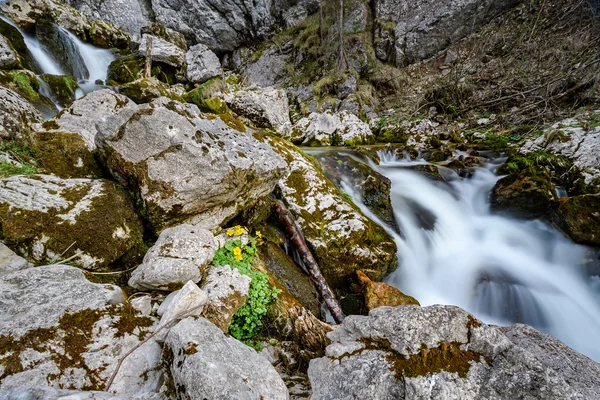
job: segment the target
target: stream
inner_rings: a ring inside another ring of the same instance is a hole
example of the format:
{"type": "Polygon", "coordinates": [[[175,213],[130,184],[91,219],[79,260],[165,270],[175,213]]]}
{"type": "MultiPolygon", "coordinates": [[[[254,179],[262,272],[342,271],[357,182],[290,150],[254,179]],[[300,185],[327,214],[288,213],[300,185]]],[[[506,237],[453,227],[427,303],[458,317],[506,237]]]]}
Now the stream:
{"type": "MultiPolygon", "coordinates": [[[[492,159],[484,166],[476,168],[472,178],[462,178],[448,168],[438,167],[447,183],[433,181],[406,167],[428,163],[422,160],[412,160],[408,157],[398,158],[393,152],[379,151],[380,165],[368,161],[370,167],[390,179],[392,207],[401,235],[383,223],[363,204],[360,195],[343,179],[340,188],[349,194],[366,215],[386,228],[397,244],[399,264],[398,269],[386,278],[386,282],[419,300],[421,305],[446,304],[462,307],[487,323],[505,325],[518,322],[528,324],[561,340],[568,345],[600,362],[600,347],[597,342],[600,329],[600,278],[587,271],[584,262],[589,256],[587,248],[575,244],[552,227],[540,221],[519,220],[490,213],[489,194],[499,177],[495,173],[496,168],[503,163],[503,159],[492,159]],[[422,224],[423,213],[432,224],[422,224]]],[[[322,151],[307,151],[318,157],[328,154],[322,151]]]]}

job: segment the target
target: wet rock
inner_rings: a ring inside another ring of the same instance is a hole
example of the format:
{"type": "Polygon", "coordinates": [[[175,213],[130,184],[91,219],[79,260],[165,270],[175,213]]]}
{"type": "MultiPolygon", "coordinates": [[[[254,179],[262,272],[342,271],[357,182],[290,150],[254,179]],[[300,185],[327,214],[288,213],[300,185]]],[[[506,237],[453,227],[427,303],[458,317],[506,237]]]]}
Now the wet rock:
{"type": "Polygon", "coordinates": [[[280,89],[264,89],[260,90],[237,91],[225,97],[227,103],[234,112],[247,118],[259,127],[271,129],[283,136],[287,136],[292,125],[289,116],[290,111],[287,96],[284,90],[280,89]]]}
{"type": "Polygon", "coordinates": [[[147,34],[155,36],[165,40],[175,45],[184,51],[188,51],[188,45],[184,35],[179,32],[166,27],[165,26],[155,22],[154,22],[149,25],[142,28],[141,31],[142,34],[147,34]]]}
{"type": "Polygon", "coordinates": [[[187,281],[199,282],[204,274],[214,255],[215,247],[212,233],[203,229],[190,225],[183,224],[175,227],[166,229],[162,231],[156,243],[149,250],[144,257],[143,263],[133,272],[129,281],[129,285],[140,290],[166,290],[171,291],[181,288],[187,281]]]}
{"type": "Polygon", "coordinates": [[[23,258],[19,256],[7,247],[7,246],[0,242],[0,274],[11,272],[23,269],[32,267],[33,265],[23,258]]]}
{"type": "Polygon", "coordinates": [[[553,214],[552,218],[558,227],[577,243],[598,247],[600,247],[600,195],[582,195],[560,199],[558,208],[553,214]]]}
{"type": "Polygon", "coordinates": [[[174,67],[181,67],[186,60],[186,54],[182,49],[172,43],[158,37],[152,35],[144,34],[139,45],[138,53],[143,56],[146,56],[147,41],[152,37],[152,62],[161,62],[174,67]]]}
{"type": "Polygon", "coordinates": [[[374,142],[374,137],[368,125],[360,120],[354,115],[346,111],[342,111],[336,114],[330,111],[322,113],[312,113],[307,117],[300,119],[292,128],[291,140],[295,143],[310,146],[325,146],[329,145],[338,146],[353,146],[363,144],[368,144],[374,142]]]}
{"type": "Polygon", "coordinates": [[[325,175],[342,190],[356,190],[355,195],[358,195],[363,203],[367,207],[388,226],[398,231],[398,229],[393,212],[390,195],[391,183],[389,179],[362,163],[349,156],[337,153],[328,153],[316,156],[323,168],[325,175]]]}
{"type": "Polygon", "coordinates": [[[33,71],[37,73],[41,73],[38,67],[24,41],[24,39],[19,30],[0,18],[0,35],[3,35],[8,41],[12,47],[17,53],[21,64],[23,68],[33,71]]]}
{"type": "Polygon", "coordinates": [[[147,218],[156,232],[184,222],[204,227],[212,231],[260,198],[271,193],[276,183],[286,171],[286,163],[269,145],[254,138],[251,133],[239,120],[227,115],[205,117],[188,111],[183,104],[162,99],[160,104],[156,102],[149,106],[140,106],[132,112],[128,111],[106,124],[105,133],[98,141],[101,145],[107,167],[118,180],[133,187],[143,201],[147,218]]]}
{"type": "Polygon", "coordinates": [[[18,69],[22,68],[20,60],[18,54],[15,50],[12,45],[7,38],[0,34],[0,69],[18,69]]]}
{"type": "MultiPolygon", "coordinates": [[[[49,385],[65,389],[82,390],[101,390],[114,370],[119,359],[153,328],[156,319],[142,316],[126,302],[121,290],[117,286],[97,284],[87,281],[80,269],[64,265],[51,265],[22,270],[0,275],[0,301],[3,305],[1,314],[3,321],[0,331],[3,346],[0,352],[0,390],[22,390],[49,385]]],[[[116,393],[130,398],[140,393],[157,391],[160,381],[159,369],[161,350],[155,341],[149,341],[125,360],[111,388],[116,393]]]]}
{"type": "Polygon", "coordinates": [[[22,138],[27,137],[31,129],[32,124],[41,122],[42,118],[41,114],[29,103],[21,96],[12,90],[0,86],[0,137],[5,138],[22,138]]]}
{"type": "Polygon", "coordinates": [[[103,268],[119,258],[142,240],[142,223],[134,211],[132,203],[127,194],[115,187],[112,182],[103,180],[73,179],[65,180],[49,175],[36,175],[26,176],[20,175],[0,180],[0,228],[5,242],[21,255],[38,264],[69,257],[78,254],[72,260],[83,267],[92,270],[103,268]]]}
{"type": "Polygon", "coordinates": [[[221,76],[223,72],[218,58],[208,47],[203,44],[196,44],[189,49],[185,57],[185,61],[187,65],[187,80],[193,83],[203,83],[212,78],[221,76]]]}
{"type": "Polygon", "coordinates": [[[44,74],[39,76],[44,82],[46,82],[58,101],[64,106],[71,104],[76,98],[76,91],[79,86],[74,78],[70,76],[53,75],[49,74],[44,74]]]}
{"type": "Polygon", "coordinates": [[[228,333],[230,324],[234,315],[241,307],[245,305],[248,297],[251,279],[249,276],[241,275],[239,271],[227,265],[222,266],[210,267],[207,272],[207,275],[202,284],[202,289],[206,291],[208,295],[208,301],[202,312],[202,316],[221,329],[224,333],[228,333]]]}
{"type": "Polygon", "coordinates": [[[64,28],[56,25],[49,21],[44,21],[36,24],[36,34],[41,44],[45,46],[51,53],[64,73],[73,77],[77,80],[83,80],[89,78],[89,72],[78,47],[64,28]]]}
{"type": "Polygon", "coordinates": [[[226,335],[217,327],[204,318],[193,319],[187,317],[170,330],[165,343],[168,365],[166,373],[172,381],[178,396],[193,398],[230,399],[289,399],[288,391],[283,381],[272,365],[253,349],[226,335]]]}
{"type": "Polygon", "coordinates": [[[143,56],[135,54],[129,54],[127,55],[122,55],[117,57],[109,66],[107,78],[108,81],[113,81],[119,84],[123,84],[135,81],[140,78],[144,70],[145,60],[143,56]]]}
{"type": "Polygon", "coordinates": [[[119,49],[129,49],[130,45],[130,39],[127,34],[105,21],[101,20],[95,20],[90,23],[89,35],[91,44],[103,48],[110,49],[114,48],[119,49]]]}
{"type": "Polygon", "coordinates": [[[368,316],[349,316],[340,327],[329,334],[332,344],[327,347],[326,357],[311,361],[308,372],[313,391],[312,399],[386,399],[409,398],[446,399],[452,398],[471,399],[479,398],[508,399],[522,398],[526,392],[532,398],[562,399],[567,398],[580,399],[597,398],[600,369],[599,365],[547,335],[531,336],[524,340],[509,339],[500,328],[482,323],[460,308],[437,305],[423,308],[415,306],[381,307],[370,312],[368,316]],[[555,349],[560,349],[559,358],[555,349]],[[532,343],[524,343],[528,338],[532,343]],[[581,374],[573,374],[574,369],[581,374]]]}
{"type": "Polygon", "coordinates": [[[490,197],[491,209],[494,211],[507,213],[518,218],[534,218],[547,217],[551,207],[556,197],[554,188],[550,181],[550,177],[546,173],[537,171],[533,169],[527,169],[518,174],[510,175],[499,180],[492,190],[490,197]]]}
{"type": "MultiPolygon", "coordinates": [[[[90,151],[96,149],[95,138],[98,133],[97,126],[113,116],[123,109],[131,109],[137,106],[126,97],[108,89],[95,91],[76,101],[68,108],[64,110],[55,118],[44,123],[43,128],[49,132],[69,132],[78,134],[84,140],[90,151]]],[[[118,129],[117,125],[114,129],[118,129]]]]}
{"type": "Polygon", "coordinates": [[[360,271],[357,271],[357,276],[364,300],[364,311],[367,313],[376,308],[384,306],[389,306],[420,305],[418,301],[411,296],[406,295],[396,288],[383,282],[375,282],[369,279],[365,274],[360,271]]]}
{"type": "Polygon", "coordinates": [[[374,9],[377,19],[375,31],[376,55],[380,60],[393,62],[400,67],[431,57],[436,53],[482,27],[493,18],[518,4],[520,0],[467,0],[457,1],[441,4],[434,0],[427,0],[418,4],[407,0],[377,0],[374,5],[374,9]]]}
{"type": "Polygon", "coordinates": [[[142,78],[128,83],[119,87],[119,92],[135,102],[140,104],[144,103],[148,103],[155,99],[162,97],[167,97],[171,98],[175,97],[169,90],[169,86],[155,78],[142,78]]]}
{"type": "Polygon", "coordinates": [[[41,94],[41,85],[36,75],[30,71],[26,70],[16,70],[4,71],[0,70],[0,85],[13,90],[24,98],[46,118],[54,116],[58,111],[55,104],[48,98],[41,94]]]}
{"type": "Polygon", "coordinates": [[[291,173],[279,181],[278,187],[285,203],[294,216],[308,243],[327,281],[336,288],[340,288],[342,280],[360,269],[373,279],[378,281],[395,267],[395,257],[396,247],[391,237],[379,226],[367,218],[328,180],[311,159],[294,146],[280,139],[269,138],[269,141],[286,160],[290,167],[291,173]]]}

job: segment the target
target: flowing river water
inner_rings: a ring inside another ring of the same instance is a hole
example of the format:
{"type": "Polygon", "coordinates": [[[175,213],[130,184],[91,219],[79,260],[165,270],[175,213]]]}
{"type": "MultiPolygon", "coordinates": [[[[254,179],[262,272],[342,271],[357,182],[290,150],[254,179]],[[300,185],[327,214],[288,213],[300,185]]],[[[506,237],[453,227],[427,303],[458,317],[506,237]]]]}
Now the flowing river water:
{"type": "MultiPolygon", "coordinates": [[[[398,269],[387,277],[386,282],[419,300],[422,305],[447,304],[460,306],[488,323],[506,325],[519,322],[531,325],[558,338],[570,346],[600,362],[600,279],[589,273],[584,264],[589,252],[585,247],[576,245],[550,226],[540,221],[519,220],[490,213],[489,194],[498,178],[494,171],[504,160],[498,159],[476,169],[471,178],[462,178],[448,168],[439,167],[447,183],[434,181],[408,168],[426,161],[401,158],[390,152],[379,152],[381,164],[368,163],[374,169],[391,180],[391,199],[395,218],[401,234],[386,226],[365,206],[356,190],[342,179],[341,187],[368,216],[386,228],[397,244],[399,264],[398,269]],[[429,223],[423,225],[424,214],[429,223]]],[[[323,152],[312,152],[318,157],[323,152]]]]}

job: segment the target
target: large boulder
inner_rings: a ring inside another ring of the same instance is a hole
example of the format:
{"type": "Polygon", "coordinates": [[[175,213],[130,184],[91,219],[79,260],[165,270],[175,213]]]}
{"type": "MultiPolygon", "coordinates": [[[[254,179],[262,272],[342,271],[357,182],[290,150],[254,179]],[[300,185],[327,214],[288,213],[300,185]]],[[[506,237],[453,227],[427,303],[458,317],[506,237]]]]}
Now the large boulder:
{"type": "Polygon", "coordinates": [[[363,144],[369,144],[374,142],[375,138],[368,125],[353,114],[347,111],[342,111],[338,113],[333,113],[329,111],[322,113],[313,112],[307,117],[301,119],[293,126],[292,130],[291,139],[294,143],[309,146],[353,146],[363,144]]]}
{"type": "Polygon", "coordinates": [[[200,43],[190,48],[186,54],[185,59],[187,66],[187,79],[193,83],[203,83],[208,80],[215,77],[221,76],[223,72],[218,57],[205,45],[200,43]]]}
{"type": "Polygon", "coordinates": [[[100,136],[98,142],[104,155],[106,165],[115,177],[124,184],[133,186],[144,204],[145,214],[155,231],[184,222],[201,226],[212,231],[260,198],[271,193],[277,182],[286,171],[286,163],[266,142],[255,139],[252,133],[239,120],[227,115],[202,117],[196,107],[175,102],[169,102],[164,99],[149,106],[142,106],[115,119],[116,125],[108,124],[105,133],[100,136]]]}
{"type": "Polygon", "coordinates": [[[185,51],[188,51],[188,46],[187,41],[182,33],[166,27],[158,23],[154,22],[149,25],[142,28],[141,33],[155,36],[165,40],[175,45],[185,51]]]}
{"type": "Polygon", "coordinates": [[[138,53],[145,56],[148,42],[151,38],[152,42],[151,54],[153,62],[161,62],[174,67],[181,67],[186,60],[186,54],[183,49],[168,41],[152,35],[144,34],[139,45],[138,53]]]}
{"type": "Polygon", "coordinates": [[[600,247],[600,195],[583,195],[565,198],[560,200],[558,208],[553,214],[553,219],[557,226],[573,240],[577,243],[598,247],[600,247]]]}
{"type": "Polygon", "coordinates": [[[152,8],[156,16],[156,21],[169,28],[179,31],[185,35],[188,40],[194,43],[201,43],[206,45],[217,52],[225,52],[234,50],[242,44],[250,40],[259,38],[268,33],[274,21],[271,11],[274,2],[270,0],[251,1],[247,0],[227,0],[216,3],[208,0],[183,0],[177,3],[165,0],[152,0],[152,8]]]}
{"type": "Polygon", "coordinates": [[[375,49],[377,57],[383,61],[392,62],[401,67],[430,57],[450,44],[458,41],[483,26],[495,17],[517,5],[521,0],[467,0],[453,1],[441,3],[435,0],[428,0],[416,2],[408,0],[378,0],[374,2],[375,40],[375,49]]]}
{"type": "Polygon", "coordinates": [[[6,243],[23,256],[35,263],[48,263],[63,258],[69,258],[85,268],[94,270],[105,267],[116,260],[137,244],[141,243],[143,226],[141,221],[134,211],[132,201],[126,193],[115,186],[113,182],[102,180],[76,179],[65,180],[49,175],[35,175],[27,176],[19,175],[0,180],[0,231],[6,243]]]}
{"type": "Polygon", "coordinates": [[[294,146],[283,140],[269,137],[269,141],[288,162],[291,170],[278,184],[283,200],[294,216],[318,262],[325,277],[332,286],[341,287],[342,281],[360,269],[372,279],[379,280],[396,267],[396,247],[394,242],[384,229],[367,218],[329,181],[312,160],[294,146]]]}
{"type": "Polygon", "coordinates": [[[285,384],[273,366],[253,349],[226,335],[217,327],[204,318],[186,318],[170,330],[165,342],[166,366],[167,378],[179,397],[197,399],[208,398],[218,400],[241,399],[288,399],[289,395],[285,384]]]}
{"type": "Polygon", "coordinates": [[[11,250],[4,244],[0,242],[0,274],[8,272],[12,272],[18,270],[33,267],[28,261],[23,258],[19,256],[11,250]]]}
{"type": "Polygon", "coordinates": [[[79,37],[84,39],[90,27],[88,20],[83,14],[59,1],[49,0],[8,0],[0,4],[0,11],[22,29],[27,30],[32,30],[38,21],[47,21],[58,25],[72,32],[79,37]]]}
{"type": "Polygon", "coordinates": [[[14,69],[12,68],[20,69],[21,65],[20,60],[18,54],[10,43],[7,38],[0,34],[0,69],[14,69]]]}
{"type": "Polygon", "coordinates": [[[292,125],[289,117],[290,111],[287,96],[285,90],[281,89],[257,89],[245,91],[237,91],[225,97],[227,103],[234,112],[247,118],[259,127],[271,129],[284,136],[288,135],[292,125]]]}
{"type": "Polygon", "coordinates": [[[447,399],[515,399],[519,398],[570,399],[599,399],[600,365],[571,349],[552,337],[540,334],[531,329],[509,329],[506,336],[499,327],[483,324],[465,311],[457,307],[437,305],[423,308],[415,306],[381,307],[370,312],[368,316],[349,316],[340,327],[329,334],[332,344],[326,348],[326,357],[311,360],[308,372],[313,391],[312,399],[396,399],[400,398],[447,399]]]}
{"type": "Polygon", "coordinates": [[[212,233],[201,228],[184,224],[171,228],[165,229],[160,235],[157,241],[144,256],[143,263],[133,272],[129,281],[129,285],[140,290],[165,290],[172,291],[180,288],[188,281],[199,282],[204,274],[214,255],[215,251],[214,237],[212,233]]]}
{"type": "Polygon", "coordinates": [[[157,98],[164,97],[175,98],[174,94],[170,92],[168,85],[153,77],[150,78],[141,78],[123,85],[119,87],[119,92],[137,103],[148,103],[157,98]]]}
{"type": "Polygon", "coordinates": [[[32,124],[38,123],[42,121],[42,116],[34,107],[21,96],[12,90],[0,86],[0,138],[10,139],[11,138],[26,138],[30,132],[32,124]]]}
{"type": "MultiPolygon", "coordinates": [[[[3,322],[0,327],[0,390],[25,390],[32,387],[49,385],[57,388],[81,390],[103,390],[108,379],[116,368],[118,360],[152,330],[156,323],[154,318],[143,316],[129,304],[124,302],[124,293],[116,286],[91,283],[85,279],[84,274],[80,269],[64,265],[52,265],[22,270],[0,275],[0,318],[3,322]]],[[[112,391],[130,398],[139,393],[156,391],[160,383],[160,372],[161,348],[151,339],[125,360],[111,387],[112,391]]]]}

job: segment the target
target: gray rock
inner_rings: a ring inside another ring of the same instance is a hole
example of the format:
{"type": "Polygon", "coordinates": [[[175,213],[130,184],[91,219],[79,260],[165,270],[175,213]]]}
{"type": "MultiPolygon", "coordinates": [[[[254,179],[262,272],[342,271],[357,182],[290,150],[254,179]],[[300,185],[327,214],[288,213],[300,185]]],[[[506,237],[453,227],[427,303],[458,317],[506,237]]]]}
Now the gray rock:
{"type": "Polygon", "coordinates": [[[191,42],[204,44],[217,52],[231,51],[250,40],[260,38],[270,31],[273,21],[271,13],[272,0],[253,1],[249,0],[227,0],[216,2],[205,0],[185,0],[175,3],[165,0],[152,0],[152,7],[156,16],[156,21],[169,28],[181,31],[191,42]]]}
{"type": "Polygon", "coordinates": [[[21,67],[18,55],[7,38],[0,34],[0,69],[6,69],[21,68],[21,67]]]}
{"type": "MultiPolygon", "coordinates": [[[[208,299],[207,293],[199,288],[194,282],[188,281],[181,289],[174,292],[165,299],[159,308],[158,312],[161,315],[160,326],[167,324],[172,324],[187,317],[196,317],[200,316],[208,299]]],[[[163,342],[168,332],[168,328],[155,335],[156,340],[163,342]]]]}
{"type": "MultiPolygon", "coordinates": [[[[96,149],[95,138],[98,133],[97,126],[110,118],[112,120],[114,116],[123,109],[133,109],[137,106],[126,97],[108,89],[95,91],[76,101],[62,113],[45,125],[47,127],[45,130],[51,132],[69,132],[78,134],[86,143],[90,151],[96,149]]],[[[119,129],[117,125],[115,129],[119,129]]]]}
{"type": "Polygon", "coordinates": [[[376,26],[375,33],[375,48],[377,57],[384,61],[390,61],[401,67],[428,58],[483,26],[493,18],[518,4],[521,0],[458,0],[441,3],[435,0],[427,0],[416,2],[408,0],[376,0],[374,6],[376,26]]]}
{"type": "Polygon", "coordinates": [[[86,268],[92,270],[104,267],[113,262],[142,240],[142,223],[134,211],[132,202],[126,194],[116,188],[112,182],[104,180],[76,179],[65,180],[49,175],[18,175],[0,180],[0,228],[5,242],[21,255],[38,263],[46,263],[74,256],[73,261],[86,268]]]}
{"type": "Polygon", "coordinates": [[[286,163],[269,145],[254,138],[253,133],[237,120],[231,117],[207,118],[190,113],[178,102],[163,103],[154,103],[149,107],[138,107],[137,111],[126,113],[127,121],[122,125],[120,115],[115,119],[116,125],[107,124],[106,133],[98,136],[97,140],[106,158],[106,164],[116,178],[135,187],[144,203],[147,217],[156,232],[184,222],[200,226],[213,231],[241,210],[272,191],[276,183],[286,170],[286,163]]]}
{"type": "MultiPolygon", "coordinates": [[[[156,322],[150,317],[141,318],[129,304],[123,304],[124,298],[123,292],[116,286],[96,284],[87,281],[80,269],[63,265],[51,265],[22,270],[0,275],[0,317],[3,322],[0,327],[0,337],[9,347],[10,351],[3,350],[0,356],[0,374],[3,378],[0,384],[0,390],[10,390],[49,385],[66,389],[80,390],[85,387],[103,387],[115,368],[119,358],[141,341],[138,335],[145,335],[156,322]]],[[[149,341],[126,359],[111,388],[115,393],[126,396],[157,390],[161,374],[156,370],[160,362],[161,352],[156,342],[149,341]]]]}
{"type": "Polygon", "coordinates": [[[232,399],[247,400],[265,399],[284,400],[289,398],[288,391],[283,381],[272,365],[253,349],[226,335],[218,328],[203,318],[194,319],[188,318],[183,320],[170,330],[166,340],[165,350],[170,361],[167,373],[172,377],[178,396],[196,399],[208,398],[218,400],[227,400],[232,399]]]}
{"type": "Polygon", "coordinates": [[[342,100],[351,95],[355,93],[358,89],[358,83],[355,76],[351,74],[345,81],[340,84],[336,86],[336,92],[338,99],[342,100]]]}
{"type": "Polygon", "coordinates": [[[165,290],[172,291],[181,287],[190,280],[196,283],[200,281],[206,269],[212,260],[215,252],[214,237],[212,233],[204,229],[190,225],[183,224],[175,227],[166,229],[162,231],[157,241],[144,256],[143,263],[133,272],[129,281],[129,285],[140,290],[165,290]]]}
{"type": "Polygon", "coordinates": [[[0,274],[14,271],[32,267],[33,265],[23,258],[19,256],[11,250],[3,243],[0,242],[0,274]]]}
{"type": "Polygon", "coordinates": [[[312,113],[307,117],[301,119],[292,127],[291,139],[294,143],[311,146],[323,146],[332,145],[334,146],[367,144],[374,142],[374,136],[367,124],[359,119],[356,115],[344,110],[337,113],[329,111],[321,113],[312,113]]]}
{"type": "Polygon", "coordinates": [[[202,83],[214,77],[221,76],[223,72],[218,58],[205,44],[197,44],[189,49],[185,57],[185,60],[187,64],[187,78],[190,82],[197,83],[202,83]]]}
{"type": "Polygon", "coordinates": [[[137,103],[148,103],[155,99],[163,97],[172,98],[176,99],[176,95],[170,91],[168,84],[160,81],[154,77],[149,78],[141,78],[123,85],[119,87],[119,92],[137,103]]]}
{"type": "Polygon", "coordinates": [[[381,307],[370,312],[368,316],[349,316],[340,327],[328,335],[333,342],[326,350],[326,357],[311,360],[308,372],[313,391],[312,399],[394,399],[401,398],[446,399],[514,399],[518,398],[571,399],[600,399],[599,383],[600,365],[569,348],[550,336],[537,333],[533,328],[512,327],[503,329],[481,323],[459,307],[437,305],[423,308],[417,306],[381,307]]]}
{"type": "Polygon", "coordinates": [[[154,36],[159,37],[175,45],[185,51],[187,51],[188,47],[187,42],[184,35],[172,29],[166,27],[158,23],[154,22],[148,26],[143,27],[141,31],[142,34],[149,34],[154,36]]]}
{"type": "Polygon", "coordinates": [[[234,53],[234,58],[239,58],[233,62],[234,69],[243,73],[247,78],[248,84],[260,87],[280,87],[287,81],[289,77],[285,69],[288,62],[288,55],[283,53],[276,48],[268,48],[263,51],[261,55],[257,61],[249,63],[242,56],[239,51],[234,53]]]}
{"type": "Polygon", "coordinates": [[[0,86],[0,137],[5,139],[18,138],[26,138],[31,130],[31,125],[42,121],[42,115],[33,106],[17,93],[7,88],[0,86]]]}
{"type": "Polygon", "coordinates": [[[247,118],[259,127],[272,129],[276,132],[284,136],[288,135],[291,128],[291,122],[289,117],[290,111],[287,96],[285,90],[278,89],[267,88],[244,91],[237,91],[225,97],[225,100],[233,111],[247,118]]]}
{"type": "Polygon", "coordinates": [[[224,333],[228,332],[231,320],[236,312],[245,304],[248,297],[251,279],[250,277],[243,275],[237,270],[225,265],[226,266],[210,267],[208,270],[207,275],[202,284],[202,289],[206,291],[208,295],[208,301],[201,315],[221,329],[224,333]]]}
{"type": "Polygon", "coordinates": [[[61,389],[45,386],[37,386],[32,388],[11,390],[7,391],[0,391],[0,400],[46,400],[50,399],[55,400],[166,400],[162,395],[155,393],[149,393],[133,394],[125,396],[121,396],[106,392],[94,391],[81,391],[61,389]]]}
{"type": "Polygon", "coordinates": [[[138,53],[145,56],[146,54],[147,41],[152,37],[152,62],[161,62],[174,67],[181,67],[186,60],[186,54],[181,48],[170,42],[158,37],[152,35],[144,34],[139,45],[138,53]]]}

